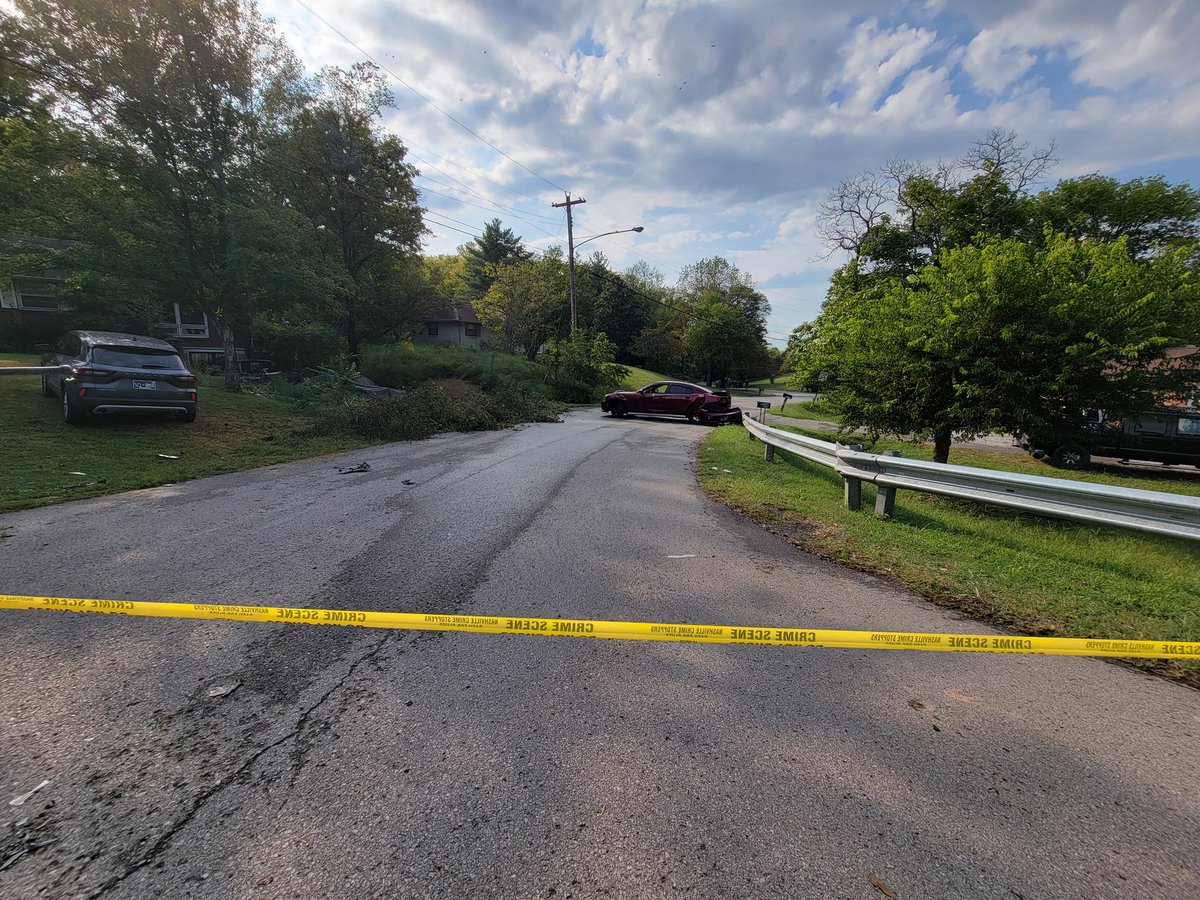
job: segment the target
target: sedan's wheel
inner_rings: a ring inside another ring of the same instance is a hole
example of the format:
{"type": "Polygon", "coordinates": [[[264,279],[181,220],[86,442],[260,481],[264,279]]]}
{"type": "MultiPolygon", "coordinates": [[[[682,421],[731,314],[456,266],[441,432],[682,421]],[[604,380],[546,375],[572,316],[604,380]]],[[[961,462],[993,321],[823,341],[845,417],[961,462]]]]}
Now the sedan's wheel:
{"type": "Polygon", "coordinates": [[[627,407],[622,401],[616,400],[610,406],[610,415],[615,418],[625,417],[627,413],[627,407]]]}
{"type": "Polygon", "coordinates": [[[1051,455],[1051,463],[1057,467],[1069,470],[1079,470],[1086,469],[1090,464],[1090,455],[1087,449],[1077,444],[1066,444],[1056,448],[1051,455]]]}
{"type": "Polygon", "coordinates": [[[688,421],[692,423],[697,423],[701,407],[700,401],[698,401],[689,406],[685,414],[688,421]]]}
{"type": "Polygon", "coordinates": [[[79,425],[83,419],[83,414],[72,401],[71,396],[71,392],[64,383],[61,389],[62,393],[63,417],[66,424],[79,425]]]}

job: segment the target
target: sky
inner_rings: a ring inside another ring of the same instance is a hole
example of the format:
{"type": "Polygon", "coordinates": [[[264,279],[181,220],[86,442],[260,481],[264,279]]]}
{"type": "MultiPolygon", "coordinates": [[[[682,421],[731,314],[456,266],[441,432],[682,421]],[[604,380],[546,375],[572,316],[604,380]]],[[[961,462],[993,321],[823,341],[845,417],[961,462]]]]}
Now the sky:
{"type": "Polygon", "coordinates": [[[960,158],[993,127],[1013,131],[1032,148],[1056,146],[1050,181],[1095,172],[1124,179],[1157,175],[1200,187],[1200,8],[1196,0],[992,0],[912,2],[777,0],[710,2],[675,0],[259,0],[309,70],[373,60],[384,69],[396,96],[384,124],[407,145],[427,215],[426,253],[452,253],[497,217],[534,249],[566,245],[564,193],[587,200],[573,209],[575,240],[642,225],[644,232],[599,237],[577,252],[579,260],[600,249],[618,271],[644,260],[674,284],[683,266],[716,255],[737,264],[771,300],[770,339],[780,345],[795,326],[818,315],[830,274],[846,257],[830,253],[817,234],[816,211],[839,181],[898,159],[931,164],[960,158]]]}

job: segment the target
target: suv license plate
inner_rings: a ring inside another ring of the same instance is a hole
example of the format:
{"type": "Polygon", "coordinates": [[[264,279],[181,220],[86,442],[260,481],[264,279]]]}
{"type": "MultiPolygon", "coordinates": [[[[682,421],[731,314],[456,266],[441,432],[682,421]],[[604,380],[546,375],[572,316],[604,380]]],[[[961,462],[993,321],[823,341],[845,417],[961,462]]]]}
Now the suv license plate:
{"type": "Polygon", "coordinates": [[[157,382],[150,380],[133,380],[132,384],[134,389],[153,390],[157,389],[157,382]]]}

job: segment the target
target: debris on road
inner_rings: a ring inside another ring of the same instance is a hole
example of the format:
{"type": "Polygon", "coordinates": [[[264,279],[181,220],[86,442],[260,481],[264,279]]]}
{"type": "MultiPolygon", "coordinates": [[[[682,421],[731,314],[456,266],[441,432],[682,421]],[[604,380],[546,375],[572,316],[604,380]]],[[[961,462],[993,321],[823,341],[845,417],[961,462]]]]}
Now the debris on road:
{"type": "Polygon", "coordinates": [[[925,704],[919,700],[915,699],[909,699],[908,704],[911,708],[916,710],[920,710],[925,708],[925,704]]]}
{"type": "Polygon", "coordinates": [[[897,900],[898,895],[894,891],[889,885],[873,873],[869,873],[868,881],[873,886],[891,900],[897,900]]]}
{"type": "Polygon", "coordinates": [[[209,687],[206,694],[210,698],[218,698],[227,696],[237,689],[242,683],[236,680],[229,680],[231,681],[219,682],[209,687]]]}
{"type": "Polygon", "coordinates": [[[677,555],[668,555],[667,558],[670,559],[677,559],[694,558],[699,554],[679,554],[677,555]]]}
{"type": "Polygon", "coordinates": [[[413,481],[408,479],[403,479],[402,484],[411,486],[416,484],[417,483],[413,481]]]}
{"type": "Polygon", "coordinates": [[[339,474],[349,474],[366,472],[370,470],[370,463],[364,462],[356,466],[346,466],[338,467],[339,474]]]}
{"type": "Polygon", "coordinates": [[[66,485],[63,489],[66,490],[87,488],[99,485],[105,483],[106,479],[99,479],[94,481],[84,482],[66,485]]]}
{"type": "Polygon", "coordinates": [[[21,806],[37,792],[51,783],[51,781],[47,779],[38,784],[37,786],[25,793],[14,797],[9,803],[10,806],[21,806]]]}

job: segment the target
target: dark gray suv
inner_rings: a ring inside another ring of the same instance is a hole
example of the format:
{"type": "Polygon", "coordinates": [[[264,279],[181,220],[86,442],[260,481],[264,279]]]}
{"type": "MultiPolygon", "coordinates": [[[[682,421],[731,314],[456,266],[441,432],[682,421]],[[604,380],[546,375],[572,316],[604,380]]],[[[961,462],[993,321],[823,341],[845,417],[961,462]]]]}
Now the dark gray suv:
{"type": "Polygon", "coordinates": [[[186,422],[195,421],[197,411],[196,377],[187,370],[174,347],[161,339],[122,333],[80,330],[66,333],[43,358],[43,366],[71,366],[71,374],[43,376],[43,394],[61,399],[64,419],[69,424],[80,424],[89,414],[150,413],[174,415],[186,422]]]}

